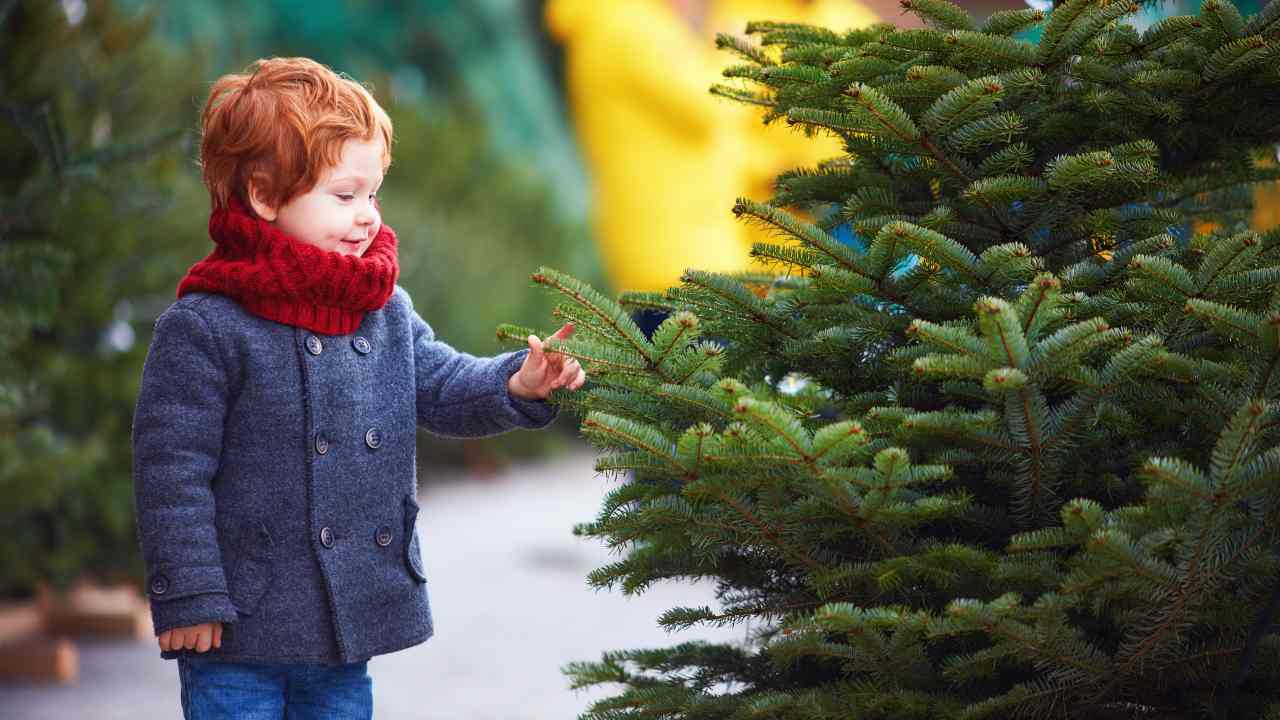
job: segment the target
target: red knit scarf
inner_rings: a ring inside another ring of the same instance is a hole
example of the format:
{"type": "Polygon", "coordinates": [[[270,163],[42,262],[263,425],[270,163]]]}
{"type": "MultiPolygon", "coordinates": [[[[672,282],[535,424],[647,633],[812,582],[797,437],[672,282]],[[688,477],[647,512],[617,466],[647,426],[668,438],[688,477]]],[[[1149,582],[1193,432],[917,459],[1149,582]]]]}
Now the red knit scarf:
{"type": "Polygon", "coordinates": [[[351,334],[359,325],[365,312],[382,308],[392,295],[398,277],[397,240],[393,230],[384,223],[361,258],[315,247],[283,232],[271,224],[248,213],[234,198],[228,207],[217,209],[210,215],[209,232],[216,248],[205,258],[192,266],[177,288],[178,298],[190,292],[219,293],[233,298],[250,313],[269,320],[325,334],[351,334]]]}

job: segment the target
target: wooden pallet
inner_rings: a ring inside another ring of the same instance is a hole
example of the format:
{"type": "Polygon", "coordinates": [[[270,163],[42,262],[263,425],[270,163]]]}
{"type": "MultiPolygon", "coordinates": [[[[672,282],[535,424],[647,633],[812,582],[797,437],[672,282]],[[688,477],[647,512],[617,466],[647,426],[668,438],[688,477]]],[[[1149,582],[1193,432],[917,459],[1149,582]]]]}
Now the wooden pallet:
{"type": "Polygon", "coordinates": [[[43,622],[41,610],[37,602],[33,600],[28,601],[0,603],[0,645],[6,644],[20,638],[39,633],[43,628],[43,622]]]}
{"type": "Polygon", "coordinates": [[[146,639],[152,637],[152,624],[147,604],[137,587],[129,583],[106,587],[87,580],[78,583],[64,593],[57,593],[46,587],[38,588],[37,599],[44,616],[44,631],[50,635],[85,636],[146,639]]]}
{"type": "Polygon", "coordinates": [[[151,619],[146,601],[137,587],[130,584],[104,586],[87,579],[78,583],[65,592],[58,592],[45,585],[38,587],[35,597],[29,601],[0,604],[0,682],[42,682],[73,683],[79,678],[79,656],[73,638],[86,636],[148,639],[153,636],[151,619]]]}
{"type": "Polygon", "coordinates": [[[78,679],[78,651],[68,638],[48,635],[44,630],[44,616],[38,600],[0,604],[0,682],[44,682],[71,683],[78,679]]]}
{"type": "Polygon", "coordinates": [[[66,685],[79,679],[79,661],[77,648],[69,638],[37,634],[0,645],[0,682],[52,682],[66,685]]]}

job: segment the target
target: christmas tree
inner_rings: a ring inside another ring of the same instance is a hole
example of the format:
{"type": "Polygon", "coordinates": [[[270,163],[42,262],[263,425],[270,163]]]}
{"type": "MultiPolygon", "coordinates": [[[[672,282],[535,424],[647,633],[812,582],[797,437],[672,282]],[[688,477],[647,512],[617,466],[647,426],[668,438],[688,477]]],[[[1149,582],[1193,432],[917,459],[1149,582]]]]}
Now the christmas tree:
{"type": "Polygon", "coordinates": [[[178,63],[151,40],[150,19],[121,13],[112,2],[56,3],[0,1],[0,153],[6,171],[0,179],[0,526],[12,530],[0,546],[0,598],[28,595],[41,580],[63,588],[87,573],[111,580],[142,577],[134,519],[129,435],[139,377],[151,321],[172,297],[173,276],[204,242],[199,232],[184,232],[183,225],[205,213],[197,175],[186,166],[195,153],[190,140],[192,62],[178,63]]]}
{"type": "MultiPolygon", "coordinates": [[[[627,477],[575,533],[604,541],[622,557],[588,576],[591,584],[636,593],[661,580],[714,580],[719,607],[673,607],[658,620],[669,629],[748,622],[751,640],[743,646],[688,642],[667,648],[616,651],[566,668],[575,687],[617,683],[621,694],[595,703],[583,718],[1280,718],[1280,646],[1274,625],[1280,600],[1280,371],[1280,229],[1249,229],[1250,189],[1280,175],[1266,160],[1280,134],[1280,2],[1247,19],[1223,0],[1206,0],[1199,15],[1168,18],[1140,33],[1123,20],[1140,6],[1125,0],[1069,0],[1047,13],[1030,9],[998,12],[981,24],[946,0],[902,0],[928,27],[901,31],[888,23],[848,32],[764,21],[747,27],[758,43],[722,37],[719,45],[743,59],[713,93],[760,106],[766,120],[841,138],[847,154],[779,177],[771,203],[738,202],[735,214],[775,230],[780,242],[754,246],[762,271],[728,277],[689,269],[676,289],[609,299],[572,277],[544,267],[533,279],[565,298],[556,313],[579,331],[554,347],[582,360],[594,384],[558,399],[583,414],[582,431],[604,451],[596,470],[627,477]],[[641,308],[671,313],[648,341],[628,316],[641,308]],[[1042,29],[1037,44],[1014,36],[1033,27],[1042,29]]],[[[534,330],[507,325],[500,332],[518,340],[534,330]]]]}

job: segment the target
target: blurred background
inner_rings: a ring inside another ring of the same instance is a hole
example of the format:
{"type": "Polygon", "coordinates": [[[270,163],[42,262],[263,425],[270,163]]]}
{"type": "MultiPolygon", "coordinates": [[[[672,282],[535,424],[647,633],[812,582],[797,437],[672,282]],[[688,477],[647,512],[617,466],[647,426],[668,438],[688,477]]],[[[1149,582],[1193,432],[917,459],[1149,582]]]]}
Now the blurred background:
{"type": "MultiPolygon", "coordinates": [[[[211,82],[264,56],[308,55],[368,85],[397,128],[392,163],[381,196],[385,219],[400,235],[401,282],[440,339],[474,355],[496,355],[495,327],[504,321],[554,331],[554,300],[529,281],[540,264],[564,270],[609,293],[667,288],[687,266],[726,272],[751,270],[747,250],[764,236],[734,221],[730,209],[739,195],[766,201],[776,174],[838,154],[834,142],[761,125],[756,112],[707,93],[732,58],[713,48],[717,31],[740,35],[750,19],[799,21],[846,29],[883,21],[919,26],[892,0],[531,0],[0,0],[0,440],[0,691],[0,718],[179,717],[176,670],[159,658],[138,586],[142,573],[132,511],[129,434],[140,373],[155,317],[174,299],[177,280],[212,248],[205,231],[209,206],[196,163],[199,111],[211,82]]],[[[378,717],[548,718],[574,716],[590,698],[569,692],[557,667],[614,648],[670,643],[654,621],[667,606],[713,603],[713,588],[689,586],[651,590],[641,599],[592,594],[583,577],[610,556],[573,538],[572,524],[592,518],[611,480],[593,475],[591,449],[578,440],[576,419],[565,413],[549,431],[462,442],[419,436],[423,544],[439,634],[424,646],[372,661],[378,717]]],[[[1166,15],[1196,12],[1199,0],[1177,0],[1150,7],[1134,20],[1140,29],[1166,15]]],[[[1275,188],[1258,191],[1257,223],[1275,225],[1280,208],[1275,188]]],[[[1026,5],[1008,0],[957,0],[977,17],[1026,5]]],[[[681,639],[739,637],[741,631],[683,635],[681,639]]],[[[1245,15],[1258,11],[1260,0],[1237,0],[1245,15]]]]}

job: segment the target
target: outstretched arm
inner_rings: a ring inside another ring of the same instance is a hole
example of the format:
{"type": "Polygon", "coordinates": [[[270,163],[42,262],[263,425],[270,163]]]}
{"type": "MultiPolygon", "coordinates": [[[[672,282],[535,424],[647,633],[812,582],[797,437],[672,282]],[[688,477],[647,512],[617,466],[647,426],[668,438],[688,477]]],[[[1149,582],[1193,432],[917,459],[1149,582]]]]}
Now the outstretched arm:
{"type": "Polygon", "coordinates": [[[532,349],[517,350],[490,357],[477,357],[456,350],[444,342],[435,339],[432,329],[415,311],[412,315],[417,409],[418,424],[433,433],[447,437],[464,438],[486,437],[517,428],[536,429],[549,425],[558,415],[559,408],[543,399],[527,399],[511,393],[510,379],[522,366],[532,349]]]}

